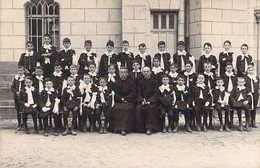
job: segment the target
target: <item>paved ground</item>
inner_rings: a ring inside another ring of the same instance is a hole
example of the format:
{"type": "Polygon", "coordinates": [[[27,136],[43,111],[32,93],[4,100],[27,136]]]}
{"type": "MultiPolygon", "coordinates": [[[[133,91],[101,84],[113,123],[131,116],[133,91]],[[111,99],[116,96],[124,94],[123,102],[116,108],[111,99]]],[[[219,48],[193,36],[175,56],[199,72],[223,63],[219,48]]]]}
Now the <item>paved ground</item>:
{"type": "MultiPolygon", "coordinates": [[[[117,134],[110,133],[106,135],[101,135],[97,133],[80,133],[76,136],[61,136],[55,137],[52,135],[45,137],[33,134],[27,135],[22,132],[17,132],[13,129],[7,129],[6,124],[10,125],[10,121],[0,121],[0,126],[5,129],[0,130],[0,168],[11,167],[24,167],[28,168],[33,167],[39,168],[44,167],[53,167],[57,168],[64,167],[77,167],[100,168],[104,167],[109,168],[133,168],[157,168],[169,166],[181,168],[199,167],[202,168],[229,168],[233,167],[238,168],[260,168],[260,128],[256,128],[249,132],[243,132],[233,131],[230,133],[226,132],[220,133],[215,130],[210,130],[206,133],[200,132],[187,133],[182,130],[176,134],[168,134],[158,133],[151,136],[147,136],[143,134],[130,134],[124,137],[117,134]]],[[[258,114],[257,124],[260,126],[260,115],[258,114]]]]}

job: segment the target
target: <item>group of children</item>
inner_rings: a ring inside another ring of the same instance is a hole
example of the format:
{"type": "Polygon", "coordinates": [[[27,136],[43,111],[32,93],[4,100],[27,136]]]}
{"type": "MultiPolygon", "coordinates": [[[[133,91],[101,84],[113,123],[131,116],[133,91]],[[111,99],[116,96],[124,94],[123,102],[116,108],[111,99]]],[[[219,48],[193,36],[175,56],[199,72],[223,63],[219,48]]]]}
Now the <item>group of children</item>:
{"type": "Polygon", "coordinates": [[[205,43],[203,47],[205,54],[199,57],[197,74],[195,70],[195,57],[185,51],[185,44],[182,40],[178,42],[178,51],[173,56],[166,52],[166,44],[162,40],[158,44],[159,52],[152,57],[146,53],[146,46],[143,42],[139,46],[140,53],[135,56],[129,49],[129,41],[122,41],[122,51],[118,54],[113,53],[114,43],[110,39],[106,45],[107,51],[98,59],[97,55],[91,51],[92,43],[89,39],[83,44],[87,52],[82,53],[77,61],[78,65],[74,64],[76,56],[75,50],[70,48],[71,42],[68,37],[63,40],[64,49],[59,52],[51,44],[51,38],[47,33],[44,37],[44,44],[35,54],[33,42],[28,41],[26,45],[26,52],[22,54],[18,63],[17,73],[15,77],[11,88],[14,94],[14,99],[17,112],[18,130],[24,128],[26,133],[30,134],[27,124],[28,115],[31,114],[33,118],[35,133],[38,133],[37,119],[42,130],[47,137],[54,118],[54,135],[57,136],[60,129],[66,128],[62,135],[76,135],[76,129],[86,132],[89,127],[90,132],[94,132],[97,121],[99,128],[99,133],[107,133],[109,125],[109,131],[113,132],[113,121],[111,115],[115,103],[114,94],[115,83],[119,78],[119,71],[123,66],[129,70],[128,77],[132,79],[136,89],[139,80],[143,78],[142,69],[147,66],[151,70],[152,78],[156,80],[159,86],[157,99],[160,113],[158,119],[163,132],[178,132],[179,126],[179,113],[183,113],[185,117],[185,127],[188,132],[192,132],[191,126],[196,127],[197,131],[207,130],[207,126],[212,127],[212,113],[214,109],[218,112],[220,124],[219,131],[230,131],[234,126],[233,121],[234,111],[237,111],[239,123],[239,130],[243,131],[241,114],[244,109],[246,119],[245,130],[250,131],[249,126],[256,127],[255,117],[259,94],[258,92],[259,80],[256,75],[253,57],[247,54],[248,47],[245,43],[241,47],[242,54],[236,57],[231,51],[231,41],[224,41],[224,51],[219,54],[219,60],[211,53],[212,47],[211,43],[205,43]],[[224,124],[222,117],[223,110],[225,115],[224,124]],[[206,122],[209,116],[209,123],[206,122]],[[86,124],[89,119],[89,126],[86,124]]]}

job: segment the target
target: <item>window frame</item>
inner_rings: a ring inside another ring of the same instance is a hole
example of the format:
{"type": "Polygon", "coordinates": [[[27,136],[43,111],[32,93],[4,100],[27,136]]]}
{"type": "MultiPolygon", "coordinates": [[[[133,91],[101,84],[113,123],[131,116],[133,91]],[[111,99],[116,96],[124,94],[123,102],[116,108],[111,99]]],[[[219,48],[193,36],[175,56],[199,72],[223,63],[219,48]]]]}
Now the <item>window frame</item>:
{"type": "Polygon", "coordinates": [[[151,25],[150,23],[151,28],[151,32],[177,32],[178,28],[178,11],[151,11],[151,15],[150,13],[151,19],[151,25]],[[174,15],[174,28],[169,28],[169,21],[170,15],[174,15]],[[161,28],[162,26],[162,19],[161,21],[162,15],[166,15],[166,28],[161,28]],[[154,28],[154,15],[158,15],[158,28],[154,28]]]}

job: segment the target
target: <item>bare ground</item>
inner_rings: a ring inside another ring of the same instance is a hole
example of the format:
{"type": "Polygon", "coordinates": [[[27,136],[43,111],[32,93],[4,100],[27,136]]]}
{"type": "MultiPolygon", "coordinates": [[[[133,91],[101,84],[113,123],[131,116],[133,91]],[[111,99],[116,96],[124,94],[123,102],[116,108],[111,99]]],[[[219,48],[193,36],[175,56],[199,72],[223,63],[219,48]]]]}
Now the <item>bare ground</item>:
{"type": "MultiPolygon", "coordinates": [[[[24,167],[28,168],[33,167],[39,168],[44,167],[53,167],[57,168],[64,167],[77,167],[100,168],[104,167],[109,168],[133,168],[158,168],[168,166],[184,168],[189,167],[212,168],[233,168],[260,168],[260,128],[255,128],[248,132],[240,132],[236,130],[230,132],[223,132],[221,133],[216,130],[210,130],[206,133],[202,132],[198,132],[188,133],[183,130],[176,134],[170,133],[158,133],[148,136],[144,134],[132,133],[124,137],[117,134],[109,133],[105,135],[101,135],[97,133],[80,133],[76,136],[68,136],[64,137],[60,135],[55,138],[51,133],[48,138],[41,136],[42,132],[38,135],[33,134],[27,135],[23,132],[17,132],[13,129],[8,129],[10,125],[15,126],[14,122],[6,121],[0,121],[1,130],[0,131],[0,168],[11,167],[24,167]]],[[[260,126],[260,114],[258,114],[257,124],[260,126]]]]}

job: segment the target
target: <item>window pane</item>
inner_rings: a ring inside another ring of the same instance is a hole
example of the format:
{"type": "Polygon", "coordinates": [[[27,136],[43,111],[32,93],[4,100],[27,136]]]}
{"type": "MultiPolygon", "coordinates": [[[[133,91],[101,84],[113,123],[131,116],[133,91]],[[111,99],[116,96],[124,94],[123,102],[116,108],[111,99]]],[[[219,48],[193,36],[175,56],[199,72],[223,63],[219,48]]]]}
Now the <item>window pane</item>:
{"type": "Polygon", "coordinates": [[[38,15],[41,15],[42,13],[42,5],[40,3],[38,6],[38,15]]]}
{"type": "Polygon", "coordinates": [[[32,21],[32,35],[36,35],[36,20],[34,18],[32,21]]]}
{"type": "Polygon", "coordinates": [[[32,15],[36,15],[36,6],[33,6],[32,9],[32,15]]]}
{"type": "Polygon", "coordinates": [[[158,29],[159,27],[159,23],[158,25],[159,20],[158,19],[158,15],[153,15],[153,27],[154,29],[158,29]]]}
{"type": "Polygon", "coordinates": [[[59,15],[59,8],[57,4],[55,7],[55,14],[58,15],[59,15]]]}
{"type": "Polygon", "coordinates": [[[42,35],[42,19],[39,19],[38,22],[38,35],[42,35]]]}
{"type": "Polygon", "coordinates": [[[38,45],[36,46],[41,47],[42,45],[42,37],[38,37],[38,45]]]}
{"type": "Polygon", "coordinates": [[[29,34],[28,32],[29,36],[33,35],[31,33],[31,19],[29,19],[29,26],[28,24],[29,30],[29,34]]]}
{"type": "Polygon", "coordinates": [[[161,27],[162,29],[166,29],[166,15],[161,15],[161,27]]]}
{"type": "Polygon", "coordinates": [[[169,15],[169,29],[174,29],[174,15],[169,15]]]}
{"type": "Polygon", "coordinates": [[[53,15],[53,8],[52,4],[49,8],[49,14],[52,15],[53,15]]]}

